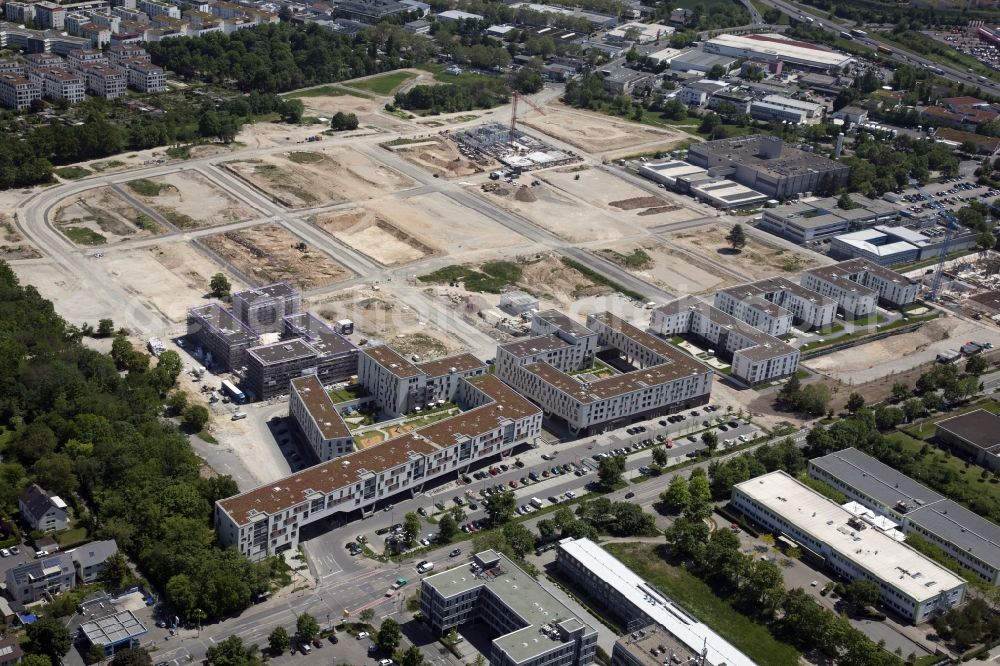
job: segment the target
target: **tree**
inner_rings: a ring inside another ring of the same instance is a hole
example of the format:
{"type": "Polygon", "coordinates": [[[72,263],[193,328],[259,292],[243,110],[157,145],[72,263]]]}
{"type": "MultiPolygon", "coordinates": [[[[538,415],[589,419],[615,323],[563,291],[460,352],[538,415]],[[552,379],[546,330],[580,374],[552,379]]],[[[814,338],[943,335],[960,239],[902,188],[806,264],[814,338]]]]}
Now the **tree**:
{"type": "Polygon", "coordinates": [[[261,662],[256,656],[257,646],[245,646],[241,638],[234,635],[208,648],[206,655],[206,665],[211,666],[258,666],[261,662]]]}
{"type": "Polygon", "coordinates": [[[622,482],[622,477],[625,470],[625,456],[616,456],[603,457],[599,463],[598,476],[601,487],[609,491],[622,482]]]}
{"type": "Polygon", "coordinates": [[[701,520],[693,520],[681,515],[665,532],[669,551],[674,555],[699,562],[709,537],[710,530],[707,524],[701,520]]]}
{"type": "Polygon", "coordinates": [[[102,661],[107,657],[103,646],[97,645],[91,645],[86,651],[84,655],[84,663],[89,665],[102,661]]]}
{"type": "Polygon", "coordinates": [[[845,192],[839,198],[837,204],[838,208],[845,210],[851,210],[857,208],[858,204],[851,198],[849,194],[845,192]]]}
{"type": "Polygon", "coordinates": [[[542,519],[537,524],[539,535],[542,540],[549,540],[556,533],[556,525],[552,520],[546,519],[542,519]]]}
{"type": "Polygon", "coordinates": [[[452,506],[448,512],[457,523],[464,521],[467,517],[463,507],[459,506],[452,506]]]}
{"type": "Polygon", "coordinates": [[[452,515],[446,513],[440,520],[438,525],[439,529],[438,535],[441,542],[446,543],[450,542],[453,537],[460,531],[457,523],[452,515]]]}
{"type": "Polygon", "coordinates": [[[921,400],[917,398],[912,398],[903,403],[903,410],[907,421],[912,421],[925,413],[925,406],[921,400]]]}
{"type": "Polygon", "coordinates": [[[27,635],[31,643],[29,651],[47,655],[52,658],[57,659],[67,654],[72,646],[72,638],[67,628],[57,619],[53,617],[44,617],[27,626],[27,635]]]}
{"type": "Polygon", "coordinates": [[[112,319],[103,318],[100,319],[95,337],[104,338],[112,337],[114,334],[114,324],[112,319]]]}
{"type": "Polygon", "coordinates": [[[814,416],[820,416],[826,413],[831,396],[829,387],[823,384],[813,383],[804,387],[800,393],[799,406],[799,410],[814,416]]]}
{"type": "Polygon", "coordinates": [[[101,575],[101,579],[113,592],[124,588],[127,582],[132,580],[133,574],[124,555],[119,552],[115,552],[105,560],[104,567],[101,575]]]}
{"type": "Polygon", "coordinates": [[[989,365],[985,358],[980,355],[970,356],[966,363],[965,369],[966,373],[976,376],[980,376],[988,369],[989,365]]]}
{"type": "Polygon", "coordinates": [[[231,285],[229,279],[222,273],[220,272],[213,275],[210,281],[210,289],[213,296],[220,299],[225,299],[229,297],[231,289],[231,285]]]}
{"type": "Polygon", "coordinates": [[[844,590],[843,597],[849,603],[860,609],[876,605],[880,597],[880,592],[878,584],[874,582],[861,579],[856,579],[844,585],[844,590]]]}
{"type": "Polygon", "coordinates": [[[894,382],[892,389],[892,397],[895,402],[900,402],[910,397],[912,393],[910,389],[906,384],[899,382],[894,382]]]}
{"type": "Polygon", "coordinates": [[[716,128],[722,124],[722,119],[715,112],[709,112],[703,117],[698,129],[699,132],[711,134],[716,128]]]}
{"type": "Polygon", "coordinates": [[[169,394],[164,404],[171,415],[178,415],[182,414],[188,405],[188,397],[185,392],[178,390],[169,394]]]}
{"type": "Polygon", "coordinates": [[[276,655],[280,655],[290,647],[291,641],[287,630],[283,626],[274,627],[268,638],[268,642],[271,652],[276,655]]]}
{"type": "Polygon", "coordinates": [[[283,122],[291,124],[298,124],[301,120],[303,116],[305,108],[301,100],[292,98],[284,100],[279,108],[279,112],[283,122]]]}
{"type": "Polygon", "coordinates": [[[668,461],[668,456],[667,452],[665,448],[661,446],[657,446],[652,449],[652,457],[655,464],[661,466],[661,467],[666,465],[668,461]]]}
{"type": "Polygon", "coordinates": [[[997,243],[996,238],[992,232],[988,230],[983,230],[977,237],[976,244],[984,252],[995,248],[997,243]]]}
{"type": "Polygon", "coordinates": [[[207,408],[199,404],[192,404],[185,408],[183,415],[183,421],[184,425],[189,431],[194,433],[201,432],[207,423],[210,416],[207,408]]]}
{"type": "Polygon", "coordinates": [[[801,382],[796,375],[792,375],[785,383],[778,393],[777,401],[781,408],[788,410],[792,410],[797,409],[800,397],[801,387],[801,382]]]}
{"type": "Polygon", "coordinates": [[[921,401],[926,410],[932,412],[941,410],[944,404],[944,402],[940,394],[936,392],[931,392],[921,396],[921,401]]]}
{"type": "Polygon", "coordinates": [[[703,442],[708,450],[709,456],[713,455],[714,451],[718,447],[719,439],[717,433],[714,431],[709,430],[704,432],[701,437],[702,442],[703,442]]]}
{"type": "Polygon", "coordinates": [[[739,251],[745,246],[747,241],[743,227],[739,224],[735,224],[727,236],[726,239],[733,249],[739,251]]]}
{"type": "Polygon", "coordinates": [[[501,493],[495,493],[486,498],[483,503],[491,525],[495,527],[499,527],[510,521],[516,511],[516,498],[513,492],[509,491],[505,491],[501,493]]]}
{"type": "Polygon", "coordinates": [[[853,414],[863,407],[865,403],[863,396],[856,392],[852,392],[847,400],[846,407],[849,413],[853,414]]]}
{"type": "Polygon", "coordinates": [[[397,621],[391,618],[388,618],[383,621],[375,638],[375,642],[384,654],[392,654],[399,645],[402,637],[401,629],[397,621]]]}
{"type": "Polygon", "coordinates": [[[374,609],[370,608],[366,608],[360,612],[360,617],[361,621],[365,623],[370,623],[373,618],[375,614],[374,609]]]}
{"type": "Polygon", "coordinates": [[[690,500],[685,510],[685,516],[693,520],[702,520],[706,518],[710,515],[712,510],[711,501],[711,491],[708,479],[704,474],[692,474],[688,484],[688,488],[690,495],[690,500]]]}
{"type": "Polygon", "coordinates": [[[296,634],[301,640],[310,641],[319,633],[320,629],[318,622],[311,614],[303,613],[296,618],[296,634]]]}
{"type": "Polygon", "coordinates": [[[423,666],[425,662],[424,657],[420,649],[416,645],[411,645],[402,655],[401,666],[423,666]]]}
{"type": "Polygon", "coordinates": [[[879,430],[888,430],[902,423],[904,416],[904,410],[898,407],[880,405],[874,412],[875,421],[879,430]]]}
{"type": "Polygon", "coordinates": [[[716,64],[711,68],[707,74],[707,79],[718,80],[724,77],[726,73],[725,68],[720,64],[716,64]]]}
{"type": "Polygon", "coordinates": [[[517,558],[522,559],[535,548],[535,540],[534,536],[528,528],[521,524],[512,522],[505,525],[502,530],[504,537],[517,558]]]}
{"type": "MultiPolygon", "coordinates": [[[[148,650],[142,647],[137,647],[133,648],[126,648],[116,651],[113,658],[110,662],[111,666],[151,666],[152,660],[148,650]]],[[[103,653],[100,660],[104,659],[103,653]]]]}
{"type": "Polygon", "coordinates": [[[971,140],[966,139],[960,144],[959,149],[962,152],[972,155],[978,154],[978,148],[975,142],[971,140]]]}
{"type": "Polygon", "coordinates": [[[407,545],[412,545],[420,533],[421,523],[419,515],[414,512],[407,512],[404,517],[403,526],[403,532],[406,539],[407,545]]]}
{"type": "Polygon", "coordinates": [[[331,128],[335,131],[346,131],[358,129],[359,122],[355,113],[346,113],[338,111],[333,115],[331,122],[331,128]]]}

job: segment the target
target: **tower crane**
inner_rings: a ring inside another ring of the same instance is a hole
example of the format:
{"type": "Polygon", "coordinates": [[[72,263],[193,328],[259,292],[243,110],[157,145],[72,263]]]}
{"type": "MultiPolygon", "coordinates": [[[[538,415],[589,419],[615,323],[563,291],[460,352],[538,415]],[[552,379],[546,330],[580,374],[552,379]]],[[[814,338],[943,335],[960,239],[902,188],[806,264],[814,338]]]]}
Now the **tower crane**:
{"type": "Polygon", "coordinates": [[[515,135],[519,102],[522,101],[542,115],[546,115],[543,109],[528,97],[523,95],[517,90],[512,90],[511,116],[509,130],[509,136],[508,141],[512,143],[515,139],[515,135]]]}
{"type": "Polygon", "coordinates": [[[910,184],[931,203],[932,207],[938,210],[940,216],[946,220],[946,231],[939,258],[935,271],[928,300],[936,302],[938,298],[938,293],[943,275],[943,267],[955,232],[962,226],[948,208],[942,204],[933,196],[924,190],[915,180],[911,180],[910,184]]]}

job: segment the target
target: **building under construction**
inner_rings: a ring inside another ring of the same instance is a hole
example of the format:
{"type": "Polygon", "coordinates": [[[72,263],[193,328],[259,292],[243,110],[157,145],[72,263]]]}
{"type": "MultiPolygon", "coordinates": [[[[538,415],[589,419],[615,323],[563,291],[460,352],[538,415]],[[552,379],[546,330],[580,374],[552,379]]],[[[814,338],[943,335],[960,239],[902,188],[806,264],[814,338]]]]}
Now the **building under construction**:
{"type": "Polygon", "coordinates": [[[524,171],[573,163],[581,159],[575,153],[557,150],[548,144],[517,129],[498,123],[486,123],[463,131],[451,133],[451,138],[457,142],[462,154],[472,159],[488,158],[498,161],[508,167],[524,171]]]}

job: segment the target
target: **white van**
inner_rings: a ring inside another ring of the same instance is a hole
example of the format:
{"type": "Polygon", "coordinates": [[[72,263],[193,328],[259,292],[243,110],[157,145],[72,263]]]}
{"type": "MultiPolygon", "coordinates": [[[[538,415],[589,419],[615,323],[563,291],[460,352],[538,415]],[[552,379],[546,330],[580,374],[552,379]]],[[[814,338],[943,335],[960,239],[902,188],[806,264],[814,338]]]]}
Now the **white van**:
{"type": "Polygon", "coordinates": [[[545,506],[542,500],[536,497],[532,497],[530,501],[531,505],[537,509],[541,509],[545,506]]]}
{"type": "Polygon", "coordinates": [[[417,572],[420,574],[426,573],[432,571],[434,568],[434,563],[429,561],[422,561],[417,567],[417,572]]]}

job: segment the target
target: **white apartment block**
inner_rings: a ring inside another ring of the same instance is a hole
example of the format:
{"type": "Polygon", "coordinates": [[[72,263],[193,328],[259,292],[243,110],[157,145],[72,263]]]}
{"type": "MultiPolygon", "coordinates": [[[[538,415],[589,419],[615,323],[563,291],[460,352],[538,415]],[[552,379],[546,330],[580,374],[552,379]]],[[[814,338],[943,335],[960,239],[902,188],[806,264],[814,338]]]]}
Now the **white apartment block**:
{"type": "Polygon", "coordinates": [[[108,99],[115,99],[125,96],[127,87],[127,78],[125,73],[106,64],[97,64],[84,67],[82,73],[86,80],[87,89],[94,95],[108,99]]]}
{"type": "Polygon", "coordinates": [[[32,53],[25,56],[27,71],[29,78],[40,77],[42,71],[54,68],[67,68],[67,62],[59,56],[51,53],[32,53]]]}
{"type": "Polygon", "coordinates": [[[335,516],[343,517],[354,512],[366,513],[374,511],[377,503],[390,501],[396,495],[421,491],[425,482],[447,474],[463,471],[482,459],[503,454],[518,446],[533,442],[541,433],[542,412],[494,376],[489,374],[461,379],[457,397],[459,405],[468,408],[458,415],[438,421],[400,436],[306,469],[258,488],[217,502],[215,509],[217,534],[222,545],[235,547],[250,560],[258,560],[298,546],[301,526],[335,516]]]}
{"type": "Polygon", "coordinates": [[[916,625],[926,621],[935,614],[957,606],[963,601],[966,588],[965,581],[915,550],[877,529],[872,528],[850,512],[782,471],[777,471],[734,485],[731,505],[759,527],[791,540],[823,561],[826,567],[847,580],[864,579],[878,584],[883,604],[916,625]]]}
{"type": "Polygon", "coordinates": [[[26,24],[35,20],[35,8],[33,3],[12,1],[4,4],[4,13],[6,20],[19,24],[26,24]]]}
{"type": "Polygon", "coordinates": [[[487,373],[487,368],[483,362],[470,354],[463,353],[424,363],[411,362],[390,347],[383,345],[360,350],[358,366],[359,381],[380,406],[384,414],[392,418],[428,407],[433,407],[437,401],[453,401],[461,379],[487,373]]]}
{"type": "Polygon", "coordinates": [[[355,451],[353,437],[347,425],[337,411],[334,403],[318,378],[315,374],[290,380],[289,417],[321,463],[355,451]]]}
{"type": "Polygon", "coordinates": [[[792,375],[797,370],[800,355],[798,350],[782,341],[711,305],[693,297],[688,296],[663,305],[653,310],[650,328],[654,333],[666,337],[681,335],[692,335],[712,345],[717,355],[731,355],[731,375],[747,384],[752,385],[792,375]]]}
{"type": "Polygon", "coordinates": [[[837,300],[842,311],[857,317],[863,317],[875,312],[877,305],[881,301],[895,307],[900,307],[914,302],[917,298],[919,290],[919,283],[889,269],[860,258],[855,258],[832,265],[802,272],[801,286],[837,300]]]}
{"type": "Polygon", "coordinates": [[[26,74],[26,70],[24,64],[18,58],[12,57],[0,58],[0,74],[13,74],[24,77],[26,74]]]}
{"type": "MultiPolygon", "coordinates": [[[[712,371],[689,355],[609,313],[589,315],[586,327],[573,323],[578,332],[570,337],[570,327],[563,325],[560,332],[498,346],[495,371],[498,376],[544,409],[547,416],[559,418],[573,434],[591,434],[617,428],[628,423],[674,412],[707,403],[711,393],[712,371]],[[637,369],[601,379],[569,373],[589,368],[593,362],[580,364],[580,359],[590,359],[599,352],[619,357],[637,369]]],[[[544,323],[533,324],[533,332],[552,326],[557,314],[542,313],[534,315],[544,323]]]]}
{"type": "Polygon", "coordinates": [[[117,32],[119,29],[121,21],[121,17],[109,12],[95,12],[90,14],[91,21],[95,24],[109,29],[113,32],[117,32]]]}
{"type": "Polygon", "coordinates": [[[40,87],[25,77],[17,74],[3,73],[0,77],[0,100],[6,108],[21,110],[30,107],[32,101],[41,97],[40,87]]]}
{"type": "Polygon", "coordinates": [[[775,337],[788,334],[792,326],[799,326],[805,329],[819,329],[831,326],[834,322],[837,309],[837,301],[796,284],[784,278],[777,277],[723,289],[716,293],[714,303],[715,307],[775,337]]]}
{"type": "Polygon", "coordinates": [[[53,99],[64,99],[71,103],[80,102],[85,98],[85,84],[82,76],[62,69],[52,68],[40,72],[39,77],[43,85],[43,96],[53,99]]]}
{"type": "Polygon", "coordinates": [[[113,45],[108,49],[108,55],[110,63],[115,66],[124,67],[130,62],[142,62],[149,63],[151,59],[145,49],[140,46],[125,44],[113,45]]]}
{"type": "Polygon", "coordinates": [[[128,76],[128,85],[141,92],[152,93],[161,92],[166,89],[166,75],[163,69],[146,61],[127,61],[124,66],[128,76]]]}
{"type": "Polygon", "coordinates": [[[101,50],[94,49],[78,49],[69,52],[67,56],[67,63],[70,69],[77,72],[81,72],[87,67],[94,65],[108,65],[108,60],[101,50]]]}
{"type": "Polygon", "coordinates": [[[158,16],[166,16],[180,20],[181,15],[180,8],[175,5],[159,0],[137,0],[137,9],[141,11],[151,18],[158,16]]]}
{"type": "Polygon", "coordinates": [[[113,32],[112,29],[92,22],[81,25],[80,36],[90,40],[91,45],[98,49],[110,43],[111,37],[113,32]]]}

